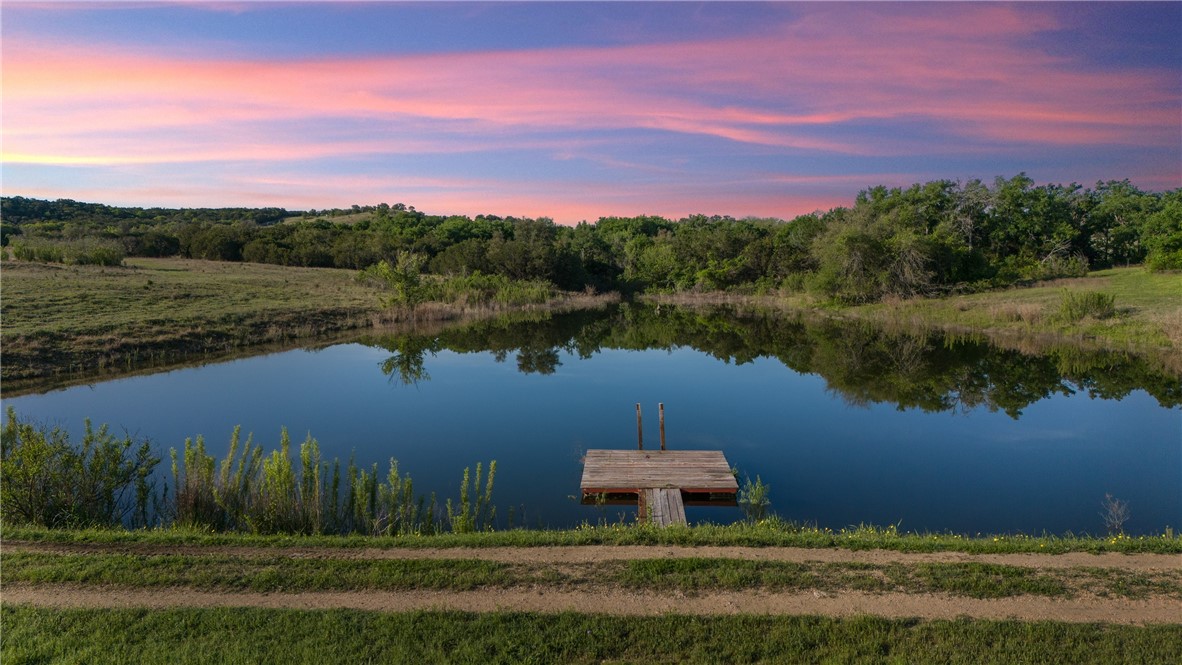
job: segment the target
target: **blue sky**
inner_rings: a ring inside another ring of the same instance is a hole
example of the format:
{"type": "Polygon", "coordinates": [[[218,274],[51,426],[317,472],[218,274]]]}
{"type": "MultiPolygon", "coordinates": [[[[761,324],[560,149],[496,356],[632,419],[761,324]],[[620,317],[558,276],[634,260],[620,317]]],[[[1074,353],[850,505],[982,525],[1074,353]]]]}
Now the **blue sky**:
{"type": "Polygon", "coordinates": [[[547,216],[565,224],[608,215],[703,213],[784,217],[850,203],[859,189],[945,178],[986,180],[1025,171],[1039,182],[1083,183],[1126,178],[1152,191],[1182,187],[1182,3],[231,3],[4,3],[0,10],[3,34],[3,193],[13,195],[75,199],[127,205],[331,207],[399,201],[433,213],[547,216]]]}

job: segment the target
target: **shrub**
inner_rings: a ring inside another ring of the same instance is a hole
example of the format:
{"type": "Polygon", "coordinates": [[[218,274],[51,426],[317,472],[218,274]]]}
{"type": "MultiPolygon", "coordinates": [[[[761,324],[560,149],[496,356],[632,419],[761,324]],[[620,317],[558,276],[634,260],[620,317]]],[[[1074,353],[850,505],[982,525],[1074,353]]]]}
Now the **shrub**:
{"type": "Polygon", "coordinates": [[[1086,276],[1089,270],[1089,264],[1086,257],[1077,254],[1068,256],[1053,255],[1040,262],[1039,269],[1029,276],[1034,279],[1047,279],[1061,277],[1081,277],[1086,276]]]}
{"type": "Polygon", "coordinates": [[[1166,194],[1163,200],[1163,208],[1146,221],[1144,232],[1144,241],[1147,251],[1145,262],[1148,268],[1155,271],[1182,270],[1182,189],[1166,194]]]}
{"type": "Polygon", "coordinates": [[[389,291],[391,295],[383,301],[386,307],[405,307],[411,309],[428,298],[422,284],[421,273],[425,260],[424,256],[400,250],[393,265],[384,260],[360,272],[357,277],[358,281],[366,281],[380,285],[389,291]]]}
{"type": "Polygon", "coordinates": [[[737,502],[742,509],[748,521],[755,522],[763,519],[766,515],[767,508],[770,504],[770,487],[762,482],[758,475],[753,483],[748,475],[745,480],[744,484],[738,491],[737,502]]]}
{"type": "Polygon", "coordinates": [[[471,306],[485,306],[494,305],[513,306],[545,303],[552,297],[554,289],[550,283],[543,280],[515,280],[502,275],[486,275],[477,271],[468,275],[451,277],[431,283],[427,289],[427,299],[439,302],[471,306]]]}
{"type": "Polygon", "coordinates": [[[1100,515],[1110,535],[1124,533],[1123,525],[1130,518],[1130,513],[1128,503],[1122,499],[1114,498],[1110,493],[1106,493],[1103,501],[1101,505],[1103,509],[1100,515]]]}
{"type": "MultiPolygon", "coordinates": [[[[300,445],[298,470],[286,429],[282,430],[279,448],[264,456],[262,447],[254,444],[250,436],[239,449],[240,429],[234,428],[228,454],[219,466],[214,457],[206,454],[204,438],[186,439],[183,456],[172,450],[175,493],[174,523],[217,531],[249,531],[255,533],[401,535],[432,533],[440,531],[436,498],[415,497],[410,474],[401,475],[397,460],[391,457],[384,481],[376,463],[369,469],[360,469],[350,460],[342,483],[341,463],[322,461],[318,442],[310,436],[300,445]]],[[[496,462],[492,462],[484,493],[477,491],[474,504],[469,500],[467,468],[459,505],[452,514],[449,500],[449,518],[456,532],[491,528],[495,512],[490,499],[496,462]]],[[[481,468],[478,464],[476,485],[480,482],[481,468]]]]}
{"type": "Polygon", "coordinates": [[[82,265],[122,266],[126,253],[124,249],[118,242],[93,239],[84,239],[73,241],[26,240],[13,243],[13,254],[16,259],[25,261],[49,263],[60,263],[82,265]]]}
{"type": "Polygon", "coordinates": [[[1042,306],[1036,303],[1004,303],[991,306],[989,310],[991,317],[1000,321],[1035,323],[1042,319],[1042,306]]]}
{"type": "Polygon", "coordinates": [[[1066,321],[1078,321],[1087,316],[1091,316],[1097,319],[1107,318],[1115,313],[1114,303],[1115,295],[1092,291],[1084,291],[1076,292],[1064,290],[1063,299],[1060,304],[1059,311],[1059,317],[1066,321]]]}
{"type": "Polygon", "coordinates": [[[1146,266],[1152,271],[1163,271],[1182,270],[1182,232],[1178,232],[1171,238],[1163,238],[1151,247],[1146,258],[1146,266]]]}
{"type": "MultiPolygon", "coordinates": [[[[152,519],[172,520],[175,525],[218,532],[243,531],[266,534],[327,534],[402,535],[438,533],[442,525],[435,496],[415,498],[411,476],[400,474],[398,462],[391,457],[389,471],[383,481],[375,463],[371,470],[360,470],[350,461],[343,488],[339,461],[322,462],[317,441],[309,436],[300,447],[297,470],[286,428],[282,431],[280,446],[266,457],[250,436],[240,448],[240,429],[235,427],[227,456],[219,464],[214,456],[207,454],[204,438],[186,439],[182,455],[171,449],[174,494],[158,502],[150,476],[161,458],[153,456],[149,442],[115,437],[103,426],[95,430],[88,420],[81,445],[70,444],[68,434],[59,428],[45,429],[20,421],[11,407],[0,435],[0,516],[5,522],[49,527],[132,526],[149,524],[149,503],[159,509],[152,519]]],[[[447,521],[456,533],[491,529],[496,515],[491,500],[496,464],[492,461],[482,488],[482,465],[478,464],[474,483],[466,467],[458,504],[447,501],[447,521]]]]}
{"type": "Polygon", "coordinates": [[[148,522],[148,505],[153,495],[150,475],[160,459],[153,455],[148,441],[135,442],[129,437],[119,438],[111,434],[105,424],[96,430],[86,421],[83,439],[80,445],[71,444],[67,433],[59,428],[48,429],[20,421],[11,407],[7,410],[7,421],[0,435],[0,475],[4,476],[0,490],[0,513],[4,520],[50,527],[118,526],[127,518],[140,525],[148,522]]]}

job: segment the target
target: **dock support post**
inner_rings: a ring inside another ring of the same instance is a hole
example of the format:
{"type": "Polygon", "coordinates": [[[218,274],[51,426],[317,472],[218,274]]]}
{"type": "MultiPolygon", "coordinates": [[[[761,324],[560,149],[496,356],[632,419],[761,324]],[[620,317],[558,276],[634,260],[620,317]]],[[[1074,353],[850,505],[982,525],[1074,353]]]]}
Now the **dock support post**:
{"type": "Polygon", "coordinates": [[[663,403],[659,403],[659,418],[660,440],[660,448],[662,451],[666,450],[665,430],[664,411],[664,407],[663,403]]]}
{"type": "Polygon", "coordinates": [[[640,403],[636,403],[637,432],[638,434],[638,449],[643,451],[643,435],[642,424],[641,407],[640,403]]]}

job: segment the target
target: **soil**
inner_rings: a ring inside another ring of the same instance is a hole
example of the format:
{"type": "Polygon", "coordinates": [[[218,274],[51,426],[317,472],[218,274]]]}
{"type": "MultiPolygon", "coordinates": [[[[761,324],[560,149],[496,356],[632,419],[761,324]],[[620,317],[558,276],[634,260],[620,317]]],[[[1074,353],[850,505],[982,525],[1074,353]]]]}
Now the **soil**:
{"type": "MultiPolygon", "coordinates": [[[[8,584],[0,592],[0,603],[26,603],[43,606],[100,608],[249,607],[301,609],[347,608],[380,611],[434,610],[563,612],[568,611],[622,615],[800,614],[834,616],[871,615],[896,618],[947,619],[961,618],[1133,624],[1182,624],[1182,600],[1157,594],[1135,599],[1084,594],[1068,598],[1021,596],[998,599],[976,599],[942,594],[799,591],[780,593],[763,591],[641,592],[615,587],[564,589],[541,586],[521,586],[471,591],[371,591],[272,593],[201,591],[183,588],[150,589],[42,584],[8,584]]],[[[1042,569],[1103,568],[1145,572],[1182,570],[1182,555],[1059,554],[1021,554],[981,555],[958,553],[903,553],[883,550],[861,551],[830,549],[715,547],[622,547],[606,546],[458,549],[364,549],[125,545],[75,545],[4,543],[4,551],[123,552],[143,555],[168,554],[367,559],[477,559],[549,566],[619,560],[684,557],[734,558],[794,562],[861,562],[871,564],[946,562],[981,562],[1042,569]]]]}
{"type": "Polygon", "coordinates": [[[610,546],[498,547],[474,548],[364,548],[209,546],[203,545],[181,546],[145,544],[75,544],[8,542],[1,551],[31,551],[80,554],[89,552],[120,553],[140,555],[173,555],[259,557],[328,558],[358,560],[447,559],[471,559],[511,563],[570,564],[610,561],[667,558],[726,558],[769,561],[834,563],[857,562],[872,564],[961,563],[972,562],[1047,569],[1090,567],[1137,571],[1182,570],[1182,555],[1101,553],[1031,554],[974,554],[959,552],[913,553],[886,550],[854,550],[829,548],[710,546],[610,546]]]}

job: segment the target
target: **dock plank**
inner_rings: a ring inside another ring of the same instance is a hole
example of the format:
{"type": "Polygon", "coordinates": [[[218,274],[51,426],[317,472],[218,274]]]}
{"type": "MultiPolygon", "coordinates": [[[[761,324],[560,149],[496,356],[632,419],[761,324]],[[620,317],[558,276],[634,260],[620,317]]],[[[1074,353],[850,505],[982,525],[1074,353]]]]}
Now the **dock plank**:
{"type": "Polygon", "coordinates": [[[738,484],[722,451],[700,451],[588,450],[584,458],[584,468],[580,485],[584,503],[591,501],[616,503],[628,501],[627,496],[633,496],[638,506],[638,518],[662,526],[687,523],[685,512],[685,494],[695,498],[700,506],[704,494],[710,504],[720,500],[725,505],[734,505],[738,484]]]}
{"type": "Polygon", "coordinates": [[[663,527],[673,524],[687,525],[685,509],[680,489],[644,489],[640,494],[639,514],[641,518],[649,520],[652,524],[663,527]]]}
{"type": "Polygon", "coordinates": [[[637,492],[644,489],[661,488],[678,488],[684,491],[706,493],[736,493],[738,486],[722,451],[653,451],[631,450],[588,450],[586,456],[580,487],[584,493],[637,492]]]}

